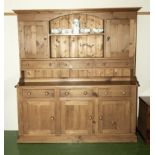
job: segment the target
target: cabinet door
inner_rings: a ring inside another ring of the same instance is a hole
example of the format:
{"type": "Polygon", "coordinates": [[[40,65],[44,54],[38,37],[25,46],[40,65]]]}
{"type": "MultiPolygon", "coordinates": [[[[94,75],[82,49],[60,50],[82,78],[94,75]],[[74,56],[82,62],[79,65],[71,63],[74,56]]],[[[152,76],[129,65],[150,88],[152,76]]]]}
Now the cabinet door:
{"type": "Polygon", "coordinates": [[[99,104],[99,132],[102,133],[129,133],[130,131],[130,102],[128,101],[105,101],[101,100],[99,104]]]}
{"type": "Polygon", "coordinates": [[[50,134],[55,133],[55,125],[56,121],[55,114],[55,105],[56,105],[54,101],[50,100],[34,99],[28,99],[23,102],[23,113],[24,133],[27,134],[50,134]]]}
{"type": "Polygon", "coordinates": [[[105,45],[106,43],[105,57],[109,57],[124,58],[133,57],[135,53],[135,48],[136,30],[136,23],[134,19],[117,19],[115,20],[107,20],[106,22],[106,26],[105,30],[106,36],[105,45]]]}
{"type": "Polygon", "coordinates": [[[64,134],[91,134],[92,130],[92,121],[94,117],[92,113],[92,107],[93,103],[92,100],[63,100],[61,103],[61,132],[64,134]]]}
{"type": "Polygon", "coordinates": [[[48,39],[48,23],[46,22],[20,22],[19,24],[19,28],[20,46],[20,57],[23,58],[48,58],[49,56],[48,39]]]}

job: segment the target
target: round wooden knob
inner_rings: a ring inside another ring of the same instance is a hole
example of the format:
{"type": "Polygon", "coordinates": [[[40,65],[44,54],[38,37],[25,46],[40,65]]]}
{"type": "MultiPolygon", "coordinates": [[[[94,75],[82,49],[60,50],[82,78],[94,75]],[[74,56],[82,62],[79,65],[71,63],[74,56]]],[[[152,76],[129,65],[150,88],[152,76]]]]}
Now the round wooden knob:
{"type": "Polygon", "coordinates": [[[86,95],[89,93],[86,91],[84,91],[83,94],[86,95]]]}
{"type": "Polygon", "coordinates": [[[50,119],[53,120],[55,119],[54,116],[51,116],[50,119]]]}
{"type": "Polygon", "coordinates": [[[27,95],[30,96],[31,94],[31,92],[27,92],[27,95]]]}
{"type": "Polygon", "coordinates": [[[103,120],[103,116],[101,114],[99,117],[99,120],[103,120]]]}
{"type": "Polygon", "coordinates": [[[89,119],[90,120],[94,119],[93,118],[90,114],[89,119]]]}
{"type": "Polygon", "coordinates": [[[68,96],[69,94],[68,90],[67,92],[66,90],[65,95],[68,96]]]}
{"type": "Polygon", "coordinates": [[[105,95],[109,94],[107,93],[109,92],[104,92],[105,95]]]}
{"type": "Polygon", "coordinates": [[[126,95],[126,92],[124,91],[121,93],[124,95],[126,95]]]}
{"type": "Polygon", "coordinates": [[[49,94],[49,92],[45,92],[45,95],[48,96],[49,94]]]}

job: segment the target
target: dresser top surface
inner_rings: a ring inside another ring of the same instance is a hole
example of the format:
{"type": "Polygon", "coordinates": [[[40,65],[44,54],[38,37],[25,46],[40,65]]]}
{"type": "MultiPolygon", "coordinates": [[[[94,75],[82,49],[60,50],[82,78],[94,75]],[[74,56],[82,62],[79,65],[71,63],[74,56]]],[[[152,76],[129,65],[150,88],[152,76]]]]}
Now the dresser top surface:
{"type": "Polygon", "coordinates": [[[69,9],[71,8],[65,9],[41,9],[25,10],[13,10],[14,12],[18,14],[33,13],[47,13],[62,12],[68,12],[72,11],[73,12],[75,11],[90,12],[88,11],[93,12],[136,12],[142,8],[138,7],[122,7],[120,8],[81,8],[69,9]]]}

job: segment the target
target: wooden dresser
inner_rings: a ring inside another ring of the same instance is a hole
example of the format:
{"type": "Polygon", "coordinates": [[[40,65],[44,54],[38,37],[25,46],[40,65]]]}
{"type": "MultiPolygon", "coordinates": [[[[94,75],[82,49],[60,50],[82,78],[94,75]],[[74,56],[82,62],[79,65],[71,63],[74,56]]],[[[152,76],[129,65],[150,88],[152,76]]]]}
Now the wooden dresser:
{"type": "Polygon", "coordinates": [[[136,128],[136,119],[137,81],[135,76],[136,44],[136,34],[137,12],[139,8],[115,8],[111,9],[88,9],[66,10],[15,10],[18,16],[20,57],[20,79],[17,86],[18,108],[18,120],[19,124],[18,143],[45,143],[84,142],[136,142],[137,138],[135,134],[136,128]]]}

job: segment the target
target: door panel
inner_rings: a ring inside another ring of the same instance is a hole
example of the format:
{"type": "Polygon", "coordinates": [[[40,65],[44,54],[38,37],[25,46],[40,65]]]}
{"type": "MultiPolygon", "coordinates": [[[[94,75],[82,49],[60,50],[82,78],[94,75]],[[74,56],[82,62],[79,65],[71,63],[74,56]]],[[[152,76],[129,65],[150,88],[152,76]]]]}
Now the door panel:
{"type": "Polygon", "coordinates": [[[56,120],[55,115],[55,105],[56,105],[54,101],[48,100],[40,100],[42,99],[36,100],[38,99],[34,100],[31,99],[27,100],[23,103],[24,125],[24,133],[27,134],[48,134],[55,133],[55,124],[56,120]]]}
{"type": "Polygon", "coordinates": [[[129,133],[130,131],[130,102],[128,101],[105,101],[101,100],[99,104],[99,132],[102,133],[129,133]]]}
{"type": "Polygon", "coordinates": [[[61,103],[61,130],[63,134],[90,134],[92,130],[92,118],[93,120],[92,110],[93,102],[90,100],[63,100],[61,103]]]}
{"type": "Polygon", "coordinates": [[[107,20],[106,23],[106,48],[105,57],[125,58],[132,57],[134,56],[135,50],[135,35],[136,27],[135,20],[123,19],[117,19],[115,20],[107,20]]]}
{"type": "Polygon", "coordinates": [[[19,29],[20,45],[20,49],[21,53],[20,54],[21,58],[47,58],[49,57],[48,40],[48,23],[46,22],[21,22],[19,23],[20,31],[19,29]]]}

